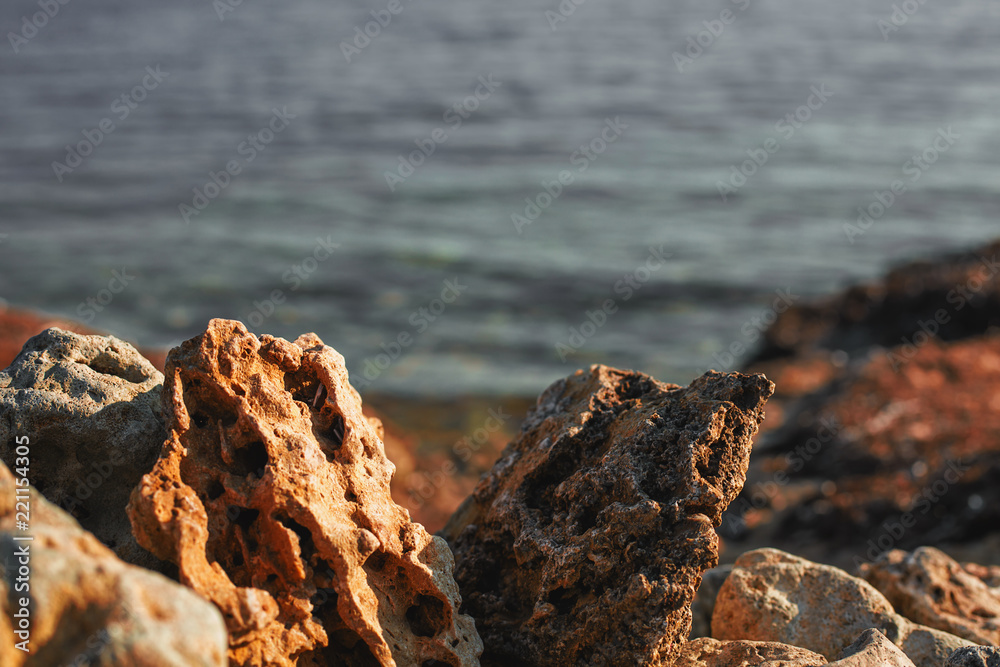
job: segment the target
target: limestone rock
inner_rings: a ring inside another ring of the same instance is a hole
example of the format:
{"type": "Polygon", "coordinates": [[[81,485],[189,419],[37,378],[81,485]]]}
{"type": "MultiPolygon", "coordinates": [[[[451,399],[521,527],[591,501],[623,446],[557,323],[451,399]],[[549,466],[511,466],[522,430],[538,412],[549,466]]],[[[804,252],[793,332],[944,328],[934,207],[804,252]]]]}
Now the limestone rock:
{"type": "MultiPolygon", "coordinates": [[[[0,664],[9,667],[45,667],[67,665],[165,667],[226,667],[226,636],[225,623],[216,609],[191,591],[161,575],[120,561],[116,556],[63,511],[46,501],[34,488],[28,492],[29,531],[18,530],[15,522],[25,507],[17,507],[17,480],[4,464],[0,463],[0,664]],[[30,597],[29,655],[14,646],[25,638],[14,634],[20,620],[13,615],[21,610],[20,597],[30,597]],[[27,583],[22,572],[22,547],[28,546],[27,583]],[[25,535],[34,538],[28,542],[15,540],[25,535]],[[31,587],[27,590],[16,589],[25,583],[31,587]]],[[[34,454],[34,445],[29,443],[29,460],[34,454]]]]}
{"type": "Polygon", "coordinates": [[[471,618],[459,614],[460,597],[452,576],[453,560],[444,540],[432,537],[390,498],[389,484],[393,470],[374,427],[362,414],[360,397],[350,385],[343,358],[313,334],[302,335],[293,343],[266,335],[258,340],[239,322],[212,319],[206,332],[169,352],[163,398],[169,434],[160,459],[133,494],[128,513],[141,545],[179,565],[180,580],[220,607],[228,627],[230,665],[324,666],[329,665],[474,665],[482,647],[471,618]]]}
{"type": "Polygon", "coordinates": [[[700,638],[680,645],[671,667],[818,667],[827,665],[828,661],[821,655],[806,649],[779,643],[746,641],[721,641],[709,638],[700,638]]]}
{"type": "Polygon", "coordinates": [[[978,646],[958,649],[950,656],[945,664],[945,667],[1000,667],[1000,647],[994,646],[978,646]]]}
{"type": "Polygon", "coordinates": [[[811,649],[833,660],[864,631],[873,628],[880,630],[919,667],[939,667],[954,649],[970,645],[968,641],[942,631],[915,624],[897,613],[887,599],[867,582],[831,566],[817,564],[774,549],[759,549],[741,555],[719,592],[712,622],[713,636],[719,639],[741,639],[782,642],[811,649]]]}
{"type": "Polygon", "coordinates": [[[854,643],[844,649],[838,661],[830,663],[830,667],[914,667],[914,663],[882,633],[875,629],[868,629],[862,633],[854,643]]]}
{"type": "Polygon", "coordinates": [[[548,387],[526,419],[520,433],[443,530],[456,555],[456,577],[485,644],[483,664],[590,665],[668,663],[676,646],[690,634],[691,604],[702,572],[717,564],[718,539],[714,527],[743,482],[754,435],[774,385],[764,377],[708,372],[687,387],[661,383],[643,374],[594,365],[548,387]]]}
{"type": "Polygon", "coordinates": [[[899,550],[892,550],[873,563],[862,566],[862,576],[884,594],[897,611],[913,621],[948,632],[981,644],[1000,644],[1000,595],[982,580],[971,574],[958,563],[939,550],[931,547],[921,547],[910,553],[899,550]]]}
{"type": "Polygon", "coordinates": [[[160,417],[160,394],[163,376],[131,346],[113,337],[81,335],[52,327],[30,339],[12,364],[0,374],[0,457],[9,467],[14,467],[14,436],[28,436],[32,445],[31,480],[39,492],[70,513],[123,560],[154,569],[164,566],[135,543],[125,509],[132,489],[152,467],[166,436],[160,417]]]}
{"type": "Polygon", "coordinates": [[[692,606],[692,627],[690,638],[711,637],[711,620],[717,596],[722,585],[732,570],[732,564],[727,564],[710,569],[704,572],[692,606]]]}

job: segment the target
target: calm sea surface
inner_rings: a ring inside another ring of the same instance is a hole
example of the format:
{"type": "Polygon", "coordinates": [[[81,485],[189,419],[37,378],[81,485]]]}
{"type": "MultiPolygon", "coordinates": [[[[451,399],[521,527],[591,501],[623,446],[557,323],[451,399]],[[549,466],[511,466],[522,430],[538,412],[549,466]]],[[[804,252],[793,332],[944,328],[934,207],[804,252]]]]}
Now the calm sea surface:
{"type": "Polygon", "coordinates": [[[552,380],[595,361],[639,369],[683,383],[706,367],[735,368],[749,355],[724,355],[733,343],[751,346],[779,290],[798,300],[881,274],[890,263],[913,256],[977,244],[1000,235],[1000,4],[913,0],[895,16],[889,0],[762,0],[718,1],[586,0],[578,6],[550,1],[360,0],[345,2],[70,0],[34,31],[21,20],[42,11],[34,1],[5,0],[0,8],[0,277],[0,298],[76,318],[144,345],[169,346],[198,333],[212,316],[244,320],[253,331],[291,337],[312,330],[343,353],[364,391],[446,397],[466,393],[536,393],[552,380]],[[862,234],[848,238],[843,225],[857,222],[859,205],[876,213],[862,234]],[[906,188],[886,207],[894,180],[906,188]]]}

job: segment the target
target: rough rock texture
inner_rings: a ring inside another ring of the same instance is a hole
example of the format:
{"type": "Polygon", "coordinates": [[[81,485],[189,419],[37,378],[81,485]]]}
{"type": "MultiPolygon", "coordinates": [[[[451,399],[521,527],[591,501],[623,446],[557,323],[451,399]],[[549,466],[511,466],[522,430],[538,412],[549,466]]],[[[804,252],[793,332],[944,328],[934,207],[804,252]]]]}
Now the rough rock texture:
{"type": "Polygon", "coordinates": [[[52,327],[30,339],[12,364],[0,374],[0,457],[9,467],[14,467],[14,436],[28,436],[31,444],[31,481],[43,495],[70,513],[123,560],[154,569],[165,566],[136,544],[125,510],[132,489],[152,467],[166,436],[159,414],[163,376],[131,346],[113,337],[81,335],[52,327]]]}
{"type": "Polygon", "coordinates": [[[914,663],[882,633],[875,629],[868,629],[861,634],[855,642],[845,648],[836,662],[830,663],[831,667],[914,667],[914,663]]]}
{"type": "Polygon", "coordinates": [[[971,643],[953,635],[916,624],[896,613],[887,599],[867,582],[831,566],[817,564],[774,549],[760,549],[741,555],[719,592],[712,623],[713,636],[719,639],[741,639],[782,642],[806,648],[834,659],[864,631],[870,628],[878,629],[894,642],[918,667],[939,667],[953,650],[971,643]]]}
{"type": "Polygon", "coordinates": [[[822,655],[806,649],[779,643],[746,641],[721,641],[709,638],[700,638],[680,645],[677,650],[672,667],[818,667],[827,665],[828,661],[822,655]]]}
{"type": "Polygon", "coordinates": [[[1000,667],[1000,647],[994,646],[978,646],[958,649],[950,656],[945,664],[945,667],[1000,667]]]}
{"type": "Polygon", "coordinates": [[[980,579],[972,575],[958,563],[939,550],[931,547],[921,547],[910,553],[899,550],[891,550],[874,563],[863,566],[861,573],[864,578],[884,594],[897,611],[913,621],[948,632],[981,644],[1000,644],[1000,595],[980,579]]]}
{"type": "Polygon", "coordinates": [[[773,385],[765,377],[709,372],[686,387],[661,383],[640,373],[595,366],[550,385],[527,417],[518,436],[443,530],[456,555],[456,578],[486,646],[483,664],[580,665],[644,664],[670,660],[674,647],[688,637],[691,621],[690,606],[702,572],[717,564],[718,538],[714,530],[724,509],[742,486],[752,442],[773,385]]]}
{"type": "Polygon", "coordinates": [[[265,335],[259,340],[237,322],[212,319],[206,332],[169,352],[163,398],[169,434],[160,459],[133,494],[128,513],[141,545],[179,565],[181,579],[221,609],[230,633],[229,654],[232,665],[474,665],[482,647],[471,618],[456,613],[461,600],[452,577],[453,560],[444,540],[432,537],[389,497],[389,483],[393,470],[373,425],[362,416],[360,397],[350,385],[342,356],[309,333],[292,343],[265,335]]]}
{"type": "Polygon", "coordinates": [[[703,573],[699,587],[692,605],[692,626],[690,638],[711,637],[711,620],[717,596],[722,585],[732,570],[732,564],[726,564],[708,570],[703,573]]]}
{"type": "MultiPolygon", "coordinates": [[[[29,531],[18,530],[15,523],[24,506],[17,506],[17,481],[9,469],[0,462],[0,662],[4,667],[69,665],[157,667],[224,667],[226,663],[226,628],[218,610],[192,592],[159,574],[122,562],[68,515],[49,503],[34,489],[29,490],[29,531]],[[16,648],[16,613],[21,610],[20,597],[30,596],[30,656],[16,648]],[[20,550],[24,545],[28,545],[29,591],[15,589],[24,582],[20,550]],[[32,541],[15,541],[14,537],[32,536],[32,541]]],[[[29,460],[35,448],[30,444],[29,460]]]]}

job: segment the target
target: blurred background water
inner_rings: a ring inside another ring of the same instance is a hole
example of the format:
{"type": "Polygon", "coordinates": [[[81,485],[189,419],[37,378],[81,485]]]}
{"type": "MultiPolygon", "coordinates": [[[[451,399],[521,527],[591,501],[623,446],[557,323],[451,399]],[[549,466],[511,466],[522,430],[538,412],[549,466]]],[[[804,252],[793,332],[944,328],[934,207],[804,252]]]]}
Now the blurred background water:
{"type": "Polygon", "coordinates": [[[4,0],[0,16],[0,259],[0,297],[11,303],[77,318],[145,346],[171,346],[201,331],[209,317],[240,318],[254,331],[290,337],[312,330],[344,354],[356,378],[373,362],[364,392],[444,398],[466,394],[536,394],[551,381],[596,361],[646,371],[664,380],[686,382],[706,368],[733,369],[750,355],[724,355],[732,343],[752,344],[744,324],[768,309],[780,289],[804,299],[880,273],[900,259],[979,243],[998,236],[1000,136],[1000,4],[925,0],[898,30],[882,35],[894,9],[888,0],[766,0],[714,1],[586,0],[552,29],[556,0],[481,2],[401,0],[401,11],[348,61],[343,49],[389,0],[327,2],[70,0],[28,40],[11,39],[40,7],[34,0],[4,0]],[[843,227],[897,178],[909,188],[862,236],[849,241],[843,227]],[[724,202],[716,185],[772,137],[781,148],[724,202]],[[574,175],[560,196],[519,234],[511,218],[565,169],[574,175]],[[188,224],[178,210],[232,159],[242,169],[188,224]],[[392,192],[385,175],[439,128],[448,139],[392,192]],[[609,298],[618,310],[564,361],[556,347],[609,298]],[[107,117],[116,125],[78,167],[57,176],[53,167],[107,117]],[[948,126],[959,137],[914,183],[903,169],[948,126]],[[614,286],[661,246],[671,257],[627,300],[614,286]],[[578,151],[615,118],[628,128],[581,172],[578,151]],[[274,108],[295,116],[250,163],[244,141],[267,126],[274,108]],[[475,93],[480,77],[500,83],[458,126],[448,110],[475,93]],[[776,124],[808,101],[813,86],[832,93],[798,127],[776,124]],[[466,289],[432,321],[420,315],[455,277],[466,289]],[[116,270],[135,277],[98,312],[84,304],[109,286],[116,270]],[[158,66],[166,75],[124,114],[121,100],[158,66]],[[707,46],[679,71],[675,59],[699,33],[707,46]],[[403,332],[411,341],[389,365],[377,355],[403,332]],[[309,264],[318,240],[339,246],[327,260],[309,264]],[[734,13],[717,37],[706,32],[727,8],[734,13]],[[266,318],[275,289],[281,301],[266,318]]]}

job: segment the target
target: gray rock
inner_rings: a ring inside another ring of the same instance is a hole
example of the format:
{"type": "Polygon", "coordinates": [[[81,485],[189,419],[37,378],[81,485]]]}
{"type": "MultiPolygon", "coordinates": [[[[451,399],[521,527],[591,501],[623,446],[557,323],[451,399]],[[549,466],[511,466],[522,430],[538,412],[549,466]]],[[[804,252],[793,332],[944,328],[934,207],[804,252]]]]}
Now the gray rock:
{"type": "Polygon", "coordinates": [[[946,662],[944,667],[1000,667],[1000,647],[994,646],[977,646],[961,648],[953,652],[946,662]]]}
{"type": "Polygon", "coordinates": [[[159,574],[122,562],[67,514],[45,500],[36,490],[18,485],[9,468],[0,463],[0,601],[0,665],[7,667],[49,667],[59,665],[89,665],[93,667],[116,667],[124,664],[139,667],[225,667],[227,634],[221,614],[213,606],[188,589],[159,574]],[[28,531],[19,529],[16,522],[28,502],[28,531]],[[28,611],[28,628],[22,631],[20,614],[25,607],[28,611]],[[16,644],[26,640],[30,654],[17,648],[16,644]],[[15,490],[28,488],[27,498],[15,490]],[[22,608],[21,598],[29,602],[22,608]],[[28,536],[30,541],[16,540],[28,536]]]}
{"type": "Polygon", "coordinates": [[[914,667],[914,663],[895,645],[883,634],[877,630],[872,628],[863,632],[854,643],[844,649],[840,655],[840,659],[832,663],[827,667],[914,667]]]}
{"type": "Polygon", "coordinates": [[[131,491],[153,466],[166,435],[159,417],[163,376],[130,345],[113,337],[80,335],[53,327],[29,339],[12,364],[0,373],[0,459],[12,469],[16,467],[14,437],[29,437],[31,451],[29,479],[38,491],[74,516],[82,525],[127,562],[162,571],[166,565],[138,546],[133,537],[125,509],[131,491]]]}

